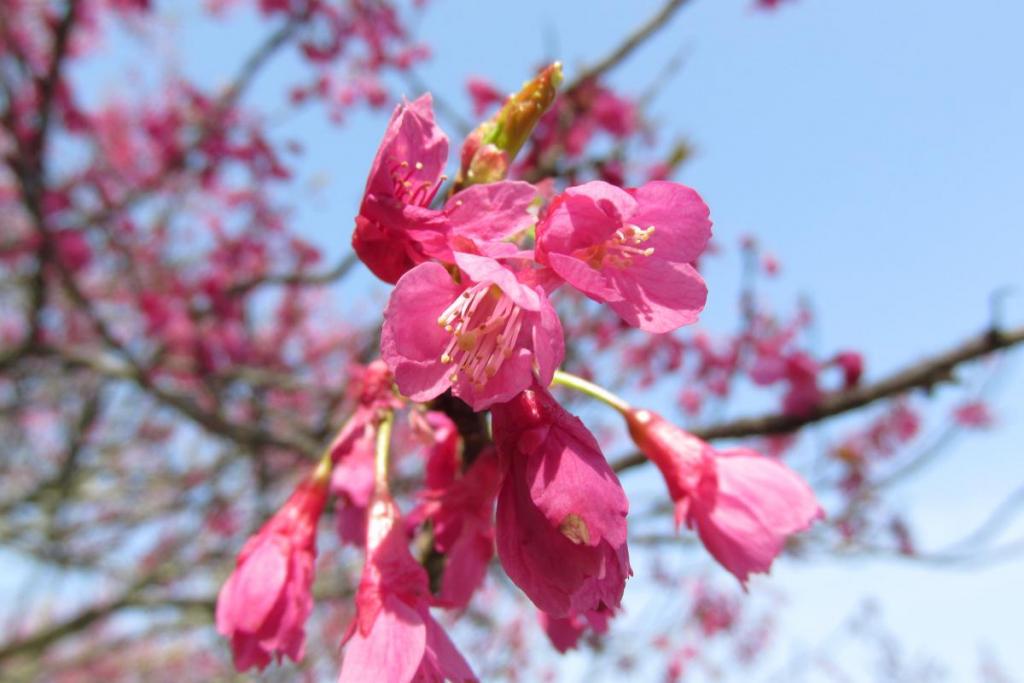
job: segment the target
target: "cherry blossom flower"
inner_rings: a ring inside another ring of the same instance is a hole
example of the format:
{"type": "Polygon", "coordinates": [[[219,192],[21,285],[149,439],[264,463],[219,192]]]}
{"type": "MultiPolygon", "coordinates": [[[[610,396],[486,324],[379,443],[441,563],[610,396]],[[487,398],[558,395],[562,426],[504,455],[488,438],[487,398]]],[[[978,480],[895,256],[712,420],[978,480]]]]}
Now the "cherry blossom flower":
{"type": "Polygon", "coordinates": [[[494,441],[507,473],[497,501],[497,552],[507,574],[541,610],[556,618],[598,610],[613,610],[619,606],[626,580],[631,573],[626,542],[628,501],[616,477],[602,455],[596,440],[579,419],[565,411],[541,385],[535,384],[510,402],[492,407],[494,441]]]}
{"type": "Polygon", "coordinates": [[[360,683],[364,681],[384,681],[388,683],[408,683],[412,681],[453,681],[460,683],[477,680],[469,666],[429,611],[430,597],[427,574],[410,554],[397,506],[387,495],[377,494],[371,504],[366,539],[367,559],[356,596],[357,615],[343,641],[344,653],[339,683],[360,683]]]}
{"type": "Polygon", "coordinates": [[[824,514],[810,488],[797,474],[778,461],[744,448],[717,451],[709,445],[648,410],[629,410],[624,413],[632,436],[640,449],[661,471],[675,505],[676,525],[685,521],[689,528],[695,528],[702,542],[713,557],[745,586],[750,573],[768,571],[774,558],[781,552],[788,536],[806,529],[824,514]]]}
{"type": "Polygon", "coordinates": [[[537,192],[530,184],[516,181],[498,182],[469,188],[451,197],[442,210],[429,208],[445,178],[442,174],[448,153],[448,139],[434,121],[431,97],[427,94],[410,103],[402,103],[395,109],[371,168],[352,239],[353,247],[363,262],[382,280],[393,283],[413,267],[433,258],[452,263],[451,238],[460,237],[471,243],[496,241],[529,227],[534,218],[527,211],[537,192]]]}
{"type": "Polygon", "coordinates": [[[565,352],[561,324],[541,285],[519,280],[531,273],[515,273],[495,260],[482,256],[455,254],[463,273],[458,283],[440,263],[422,263],[402,277],[395,288],[385,310],[380,349],[402,393],[415,401],[427,401],[449,389],[477,410],[484,410],[495,403],[509,400],[532,384],[535,371],[541,382],[548,385],[565,352]]]}
{"type": "Polygon", "coordinates": [[[339,537],[343,542],[359,546],[365,541],[366,511],[374,488],[374,452],[378,414],[383,409],[401,407],[392,390],[392,376],[384,361],[377,360],[362,368],[354,368],[352,372],[353,383],[358,389],[357,405],[353,414],[338,434],[329,449],[335,466],[331,478],[330,492],[337,497],[337,528],[339,537]]]}
{"type": "Polygon", "coordinates": [[[630,325],[655,333],[667,332],[696,321],[706,301],[707,290],[704,281],[691,264],[703,251],[711,234],[708,208],[694,191],[682,185],[665,181],[653,181],[628,192],[599,180],[568,189],[553,201],[544,219],[537,227],[536,258],[593,300],[606,303],[630,325]]]}
{"type": "Polygon", "coordinates": [[[283,654],[297,662],[303,658],[305,647],[304,625],[314,605],[311,593],[316,552],[316,525],[324,507],[327,495],[327,468],[321,468],[300,484],[281,509],[243,547],[237,559],[235,569],[219,593],[216,609],[216,630],[231,640],[236,670],[243,671],[255,666],[261,670],[275,657],[279,660],[283,654]]]}

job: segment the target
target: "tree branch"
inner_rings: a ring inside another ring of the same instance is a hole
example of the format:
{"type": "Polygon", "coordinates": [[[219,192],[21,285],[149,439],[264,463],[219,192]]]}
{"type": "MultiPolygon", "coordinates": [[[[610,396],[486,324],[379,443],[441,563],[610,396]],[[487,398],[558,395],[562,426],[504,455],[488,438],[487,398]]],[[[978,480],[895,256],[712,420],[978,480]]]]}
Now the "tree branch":
{"type": "MultiPolygon", "coordinates": [[[[691,430],[695,436],[708,441],[789,433],[810,424],[852,411],[877,401],[897,396],[916,389],[930,390],[936,385],[952,380],[952,372],[959,365],[1024,342],[1024,326],[1004,331],[993,329],[976,336],[945,352],[895,372],[876,382],[826,396],[814,410],[802,415],[774,414],[740,419],[691,430]]],[[[642,454],[636,453],[619,460],[612,465],[615,470],[620,471],[642,464],[647,460],[642,454]]]]}
{"type": "Polygon", "coordinates": [[[632,33],[610,53],[593,65],[585,69],[565,88],[565,92],[570,92],[586,82],[600,77],[623,61],[636,49],[655,33],[666,25],[676,12],[685,4],[688,0],[669,0],[660,10],[632,33]]]}

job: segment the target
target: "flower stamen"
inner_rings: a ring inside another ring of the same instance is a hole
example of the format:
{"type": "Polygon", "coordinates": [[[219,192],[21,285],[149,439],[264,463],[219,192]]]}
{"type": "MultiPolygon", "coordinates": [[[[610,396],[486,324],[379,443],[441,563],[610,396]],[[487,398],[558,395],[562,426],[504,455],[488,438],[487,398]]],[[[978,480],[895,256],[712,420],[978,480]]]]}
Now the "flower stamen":
{"type": "Polygon", "coordinates": [[[460,370],[475,386],[481,386],[498,373],[505,360],[512,356],[522,325],[522,310],[497,287],[488,283],[481,283],[472,286],[457,297],[452,303],[438,318],[438,325],[451,334],[451,338],[440,359],[443,364],[453,364],[456,368],[449,377],[452,382],[456,381],[460,370]]]}

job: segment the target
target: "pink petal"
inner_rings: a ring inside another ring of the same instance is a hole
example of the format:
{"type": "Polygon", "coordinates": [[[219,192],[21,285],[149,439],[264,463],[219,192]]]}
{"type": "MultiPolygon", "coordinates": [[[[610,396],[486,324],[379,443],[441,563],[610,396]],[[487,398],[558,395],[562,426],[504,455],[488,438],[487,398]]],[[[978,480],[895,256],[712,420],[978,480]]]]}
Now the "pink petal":
{"type": "Polygon", "coordinates": [[[656,259],[654,255],[642,258],[613,276],[616,284],[622,295],[622,300],[608,304],[630,325],[652,333],[665,333],[696,321],[706,302],[707,288],[703,279],[691,265],[678,264],[656,259]]]}
{"type": "Polygon", "coordinates": [[[394,596],[389,596],[378,614],[369,633],[364,636],[357,628],[346,645],[338,683],[362,683],[369,681],[403,682],[412,680],[423,661],[427,640],[427,628],[418,612],[394,596]]]}
{"type": "Polygon", "coordinates": [[[524,310],[537,311],[540,307],[540,299],[534,290],[518,280],[515,273],[494,259],[489,257],[459,252],[455,252],[454,256],[456,264],[476,283],[491,283],[497,285],[503,293],[524,310]]]}
{"type": "Polygon", "coordinates": [[[414,681],[451,681],[455,683],[474,683],[478,680],[470,667],[448,636],[444,629],[431,617],[428,611],[424,608],[423,618],[426,626],[426,647],[422,667],[414,681]]]}
{"type": "Polygon", "coordinates": [[[806,528],[823,514],[812,491],[798,475],[781,463],[749,451],[738,450],[716,457],[717,491],[711,500],[700,494],[693,500],[689,512],[689,522],[695,523],[701,539],[711,554],[744,584],[751,572],[768,572],[774,559],[783,548],[787,537],[806,528]]]}
{"type": "Polygon", "coordinates": [[[630,222],[642,228],[653,225],[656,229],[648,244],[660,258],[676,263],[693,263],[704,250],[711,235],[711,225],[708,207],[694,190],[678,183],[666,181],[652,181],[630,192],[639,205],[630,218],[630,222]]]}
{"type": "Polygon", "coordinates": [[[217,615],[218,628],[222,634],[227,635],[233,630],[255,633],[261,629],[271,612],[277,607],[280,596],[288,576],[288,540],[272,536],[264,539],[235,571],[222,589],[219,597],[217,615]]]}
{"type": "Polygon", "coordinates": [[[445,209],[453,234],[484,242],[500,241],[526,229],[534,222],[534,217],[526,211],[538,193],[533,186],[522,181],[504,181],[500,182],[474,185],[453,196],[447,203],[445,209]]]}
{"type": "Polygon", "coordinates": [[[381,355],[392,371],[402,393],[416,401],[425,401],[442,393],[450,384],[448,377],[452,368],[441,363],[440,358],[450,336],[437,324],[438,317],[459,294],[461,290],[452,280],[445,268],[438,263],[428,262],[419,265],[402,276],[392,294],[384,313],[384,321],[381,337],[381,355]]]}

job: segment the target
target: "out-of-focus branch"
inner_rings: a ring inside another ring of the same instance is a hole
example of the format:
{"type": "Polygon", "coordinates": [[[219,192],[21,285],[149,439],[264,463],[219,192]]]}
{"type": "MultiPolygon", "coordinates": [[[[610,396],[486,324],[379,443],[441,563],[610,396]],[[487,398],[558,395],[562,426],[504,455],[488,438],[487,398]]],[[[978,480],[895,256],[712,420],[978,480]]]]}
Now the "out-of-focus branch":
{"type": "Polygon", "coordinates": [[[317,273],[306,273],[300,272],[267,276],[240,283],[231,288],[231,292],[235,294],[243,293],[263,285],[306,286],[320,286],[327,285],[344,278],[360,260],[354,252],[347,254],[334,266],[328,270],[317,273]]]}
{"type": "MultiPolygon", "coordinates": [[[[773,435],[792,432],[804,426],[852,411],[877,401],[897,396],[916,389],[931,390],[935,385],[953,380],[953,370],[959,365],[982,357],[999,350],[1024,342],[1024,326],[1004,331],[993,329],[974,337],[947,351],[897,371],[878,381],[826,396],[816,408],[803,415],[773,414],[730,421],[691,430],[694,435],[708,441],[721,439],[773,435]]],[[[612,465],[617,472],[645,463],[646,459],[642,454],[636,453],[621,459],[612,465]]]]}
{"type": "Polygon", "coordinates": [[[52,103],[61,75],[61,71],[67,51],[70,35],[75,22],[78,0],[68,0],[63,14],[54,31],[53,52],[48,73],[41,85],[39,108],[39,124],[35,139],[35,154],[37,158],[37,163],[41,164],[45,155],[45,148],[46,138],[52,113],[52,103]]]}
{"type": "Polygon", "coordinates": [[[659,30],[667,25],[670,20],[681,7],[686,4],[687,0],[669,0],[659,11],[631,33],[613,50],[603,58],[578,74],[575,79],[566,86],[565,91],[570,92],[586,82],[600,77],[623,61],[635,50],[659,30]]]}

